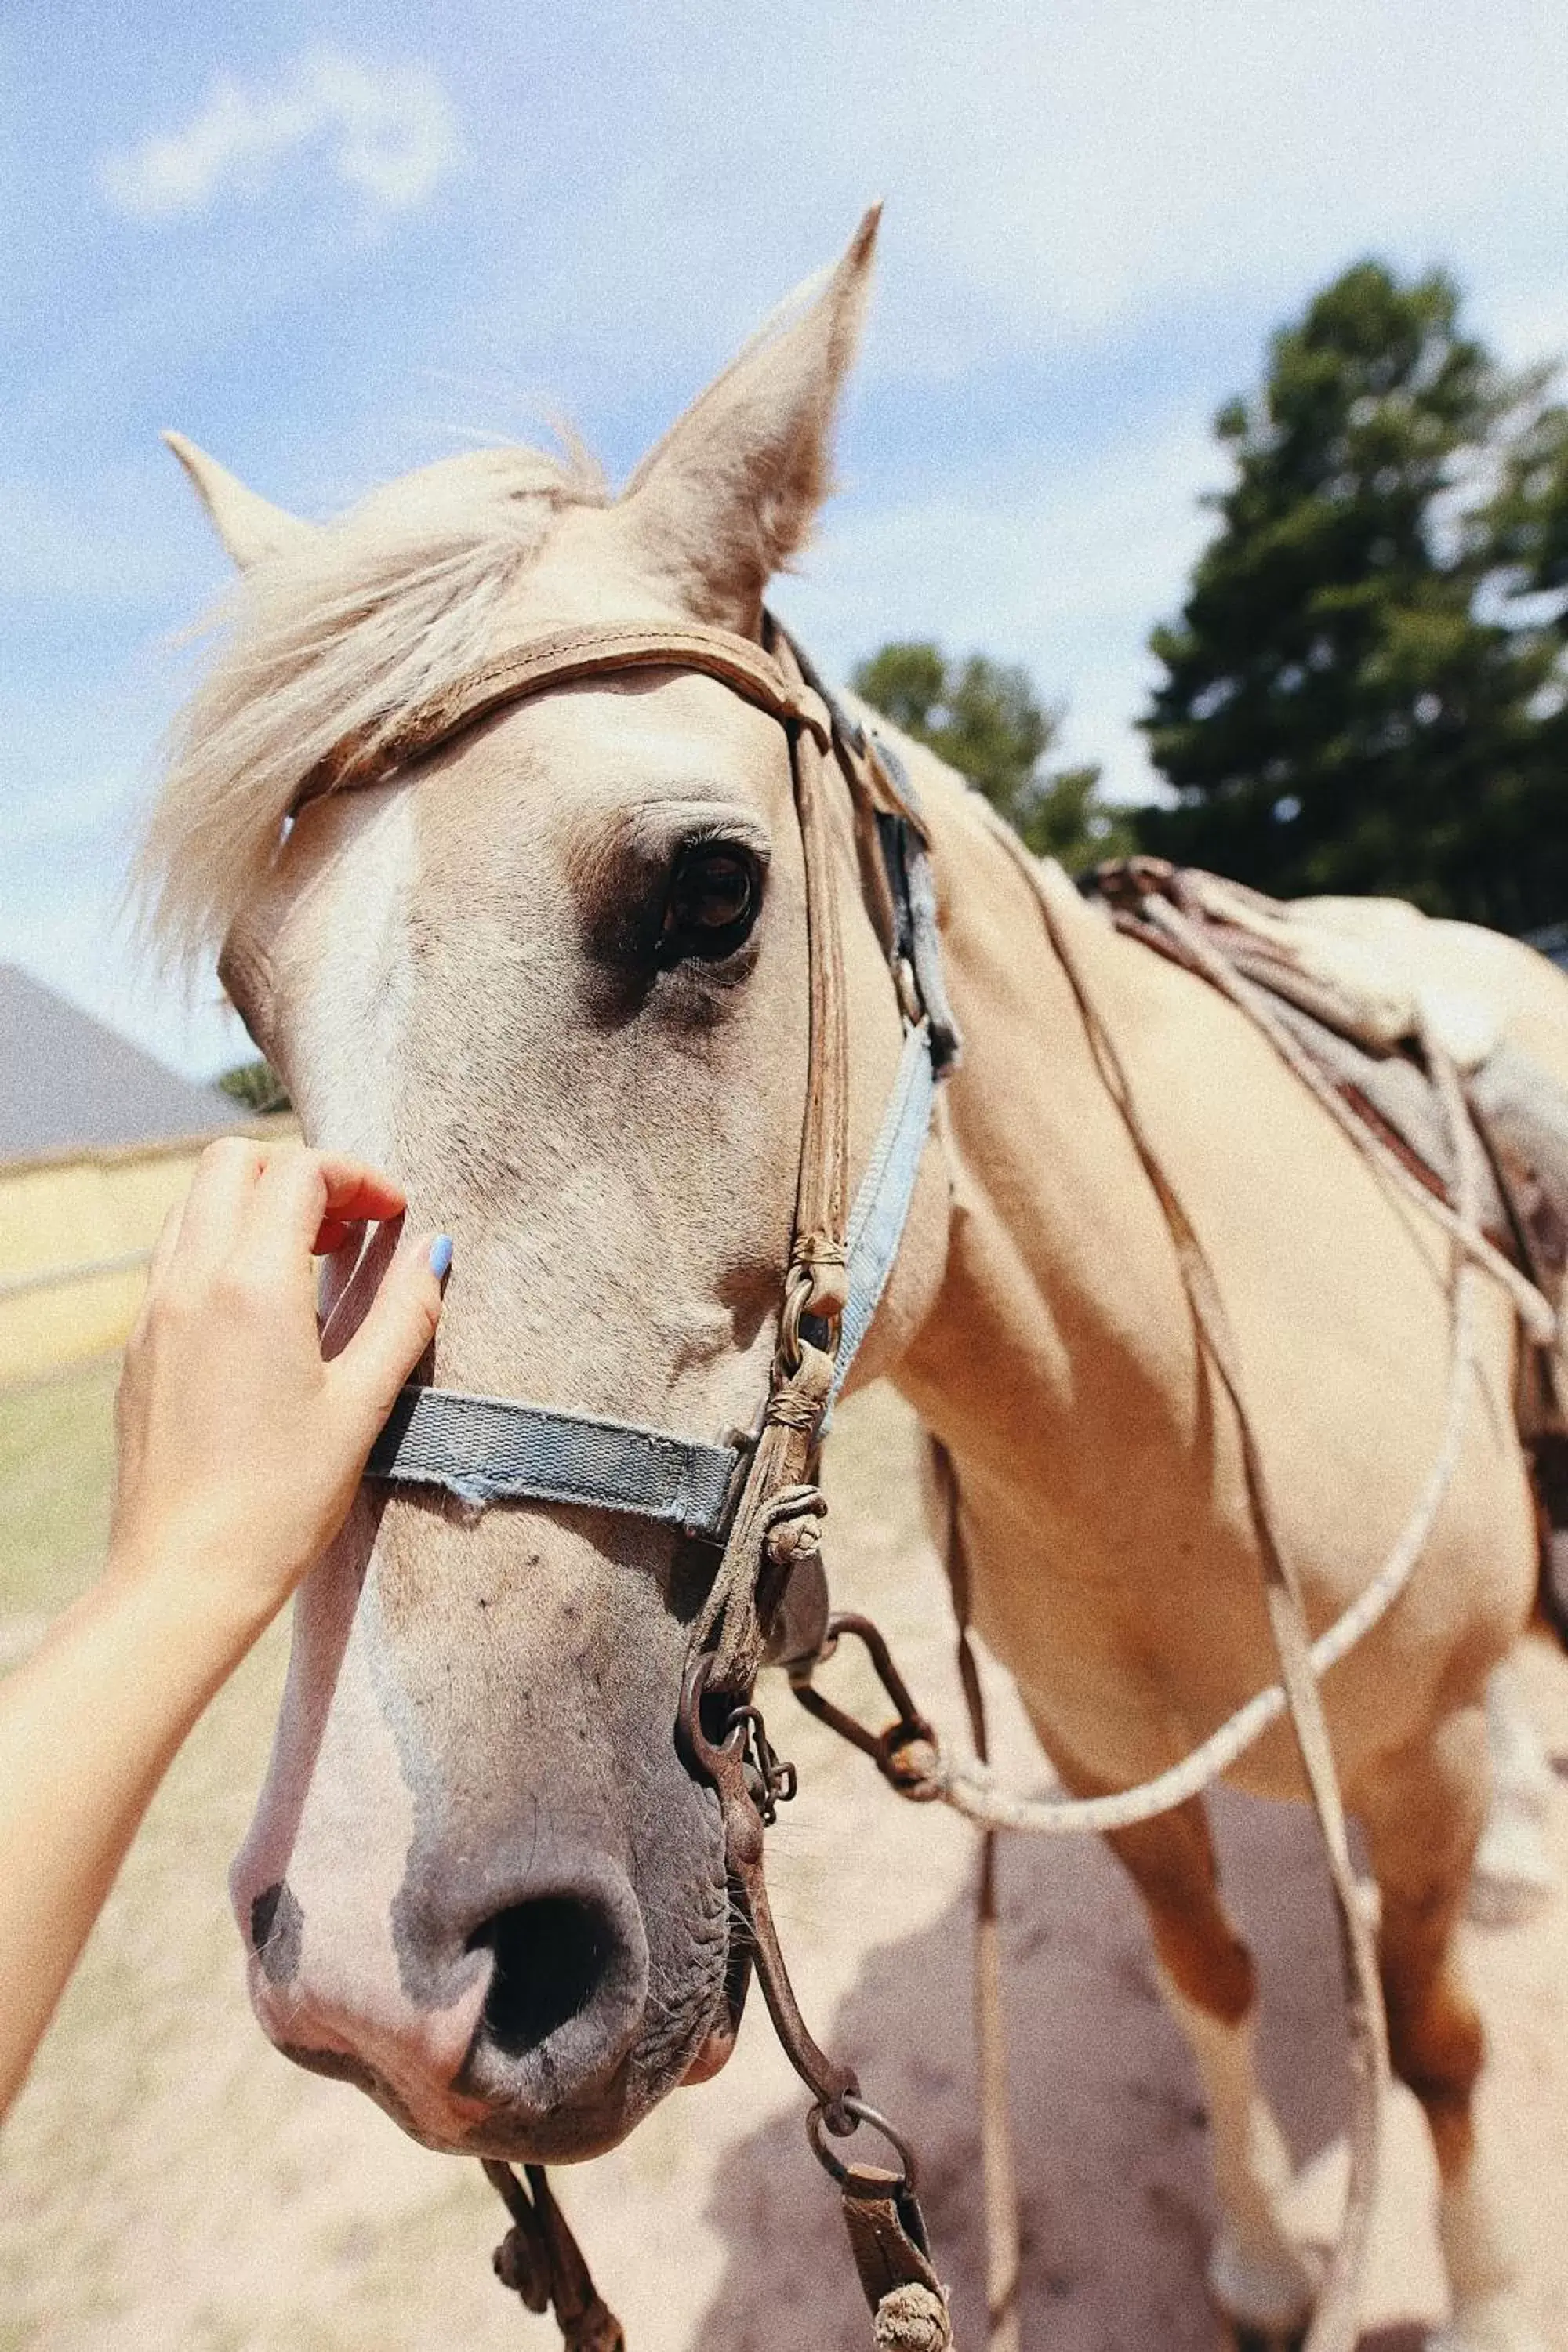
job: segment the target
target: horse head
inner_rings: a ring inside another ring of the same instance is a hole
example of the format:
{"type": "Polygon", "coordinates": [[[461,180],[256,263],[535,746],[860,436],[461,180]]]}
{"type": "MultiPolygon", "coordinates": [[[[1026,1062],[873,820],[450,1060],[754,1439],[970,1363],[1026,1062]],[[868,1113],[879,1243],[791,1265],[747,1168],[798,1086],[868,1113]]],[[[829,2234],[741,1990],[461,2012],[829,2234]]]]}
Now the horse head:
{"type": "MultiPolygon", "coordinates": [[[[802,855],[785,729],[713,677],[659,667],[591,678],[521,700],[357,790],[329,788],[344,745],[393,741],[405,715],[508,646],[589,624],[703,625],[756,637],[767,580],[802,542],[826,484],[829,430],[856,339],[876,225],[870,216],[833,273],[716,380],[612,499],[584,461],[495,449],[425,468],[319,530],[278,512],[185,443],[175,446],[240,569],[230,643],[189,709],[147,844],[164,935],[186,947],[222,938],[222,977],[258,1045],[284,1076],[310,1141],[356,1152],[396,1173],[416,1219],[452,1233],[456,1257],[430,1375],[437,1383],[722,1442],[754,1426],[776,1339],[808,1082],[807,946],[802,855]]],[[[434,1490],[366,1485],[339,1540],[302,1585],[272,1764],[231,1883],[258,2014],[275,2043],[303,2065],[355,2081],[426,2144],[529,2159],[582,2157],[611,2146],[669,2088],[722,2064],[734,2035],[731,1915],[718,1802],[683,1762],[675,1734],[682,1671],[715,1554],[678,1529],[588,1507],[510,1503],[482,1511],[434,1490]]],[[[849,1000],[853,1161],[863,1160],[901,1047],[883,947],[863,902],[857,835],[844,793],[828,810],[849,1000]]],[[[866,1368],[872,1370],[924,1316],[941,1276],[945,1202],[928,1170],[866,1368]]],[[[330,1276],[328,1343],[351,1326],[374,1265],[330,1276]]]]}

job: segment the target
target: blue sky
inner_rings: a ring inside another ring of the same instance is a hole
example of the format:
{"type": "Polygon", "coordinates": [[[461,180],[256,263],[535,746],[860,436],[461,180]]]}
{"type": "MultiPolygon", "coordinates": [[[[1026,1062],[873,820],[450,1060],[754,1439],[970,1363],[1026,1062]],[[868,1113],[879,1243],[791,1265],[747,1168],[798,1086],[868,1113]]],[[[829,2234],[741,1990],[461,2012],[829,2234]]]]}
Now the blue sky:
{"type": "Polygon", "coordinates": [[[157,430],[182,427],[271,498],[316,516],[481,430],[536,438],[550,415],[566,415],[617,477],[786,290],[839,247],[869,197],[887,198],[879,291],[840,450],[843,484],[807,565],[778,601],[827,667],[909,633],[1021,660],[1071,709],[1065,745],[1136,798],[1147,778],[1132,720],[1148,689],[1147,630],[1174,607],[1207,525],[1194,499],[1219,475],[1207,425],[1220,399],[1255,379],[1266,333],[1331,271],[1366,252],[1458,271],[1479,327],[1517,361],[1568,351],[1568,9],[1512,0],[256,0],[244,14],[160,0],[121,13],[79,0],[14,0],[0,18],[0,290],[7,354],[0,576],[0,951],[195,1075],[242,1050],[208,984],[190,1007],[137,968],[114,908],[137,811],[199,649],[178,640],[224,584],[224,566],[157,430]]]}

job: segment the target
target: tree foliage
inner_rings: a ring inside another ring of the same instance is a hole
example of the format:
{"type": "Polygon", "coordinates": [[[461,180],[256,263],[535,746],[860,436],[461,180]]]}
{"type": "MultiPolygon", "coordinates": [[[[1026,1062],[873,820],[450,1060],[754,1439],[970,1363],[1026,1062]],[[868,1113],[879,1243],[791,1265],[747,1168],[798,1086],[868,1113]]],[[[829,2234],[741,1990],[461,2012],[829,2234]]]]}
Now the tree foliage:
{"type": "Polygon", "coordinates": [[[258,1058],[235,1066],[220,1074],[216,1081],[217,1087],[255,1116],[291,1108],[289,1097],[281,1080],[265,1059],[258,1058]]]}
{"type": "Polygon", "coordinates": [[[1543,403],[1544,376],[1508,377],[1460,323],[1458,289],[1441,271],[1405,282],[1371,260],[1346,270],[1273,339],[1262,391],[1222,408],[1215,429],[1235,461],[1233,485],[1214,499],[1221,529],[1197,562],[1181,622],[1155,631],[1151,646],[1165,672],[1144,720],[1154,761],[1178,793],[1175,807],[1138,812],[1139,838],[1148,849],[1222,870],[1281,895],[1337,890],[1397,893],[1436,911],[1519,930],[1568,912],[1568,779],[1557,677],[1563,642],[1551,592],[1568,586],[1568,419],[1543,403]]]}
{"type": "Polygon", "coordinates": [[[1036,854],[1056,856],[1070,870],[1123,852],[1131,843],[1122,818],[1099,795],[1100,770],[1092,766],[1051,770],[1044,763],[1061,723],[1061,712],[1042,704],[1026,670],[977,654],[951,661],[934,642],[891,642],[857,667],[850,680],[855,691],[912,739],[926,745],[981,791],[1036,854]]]}

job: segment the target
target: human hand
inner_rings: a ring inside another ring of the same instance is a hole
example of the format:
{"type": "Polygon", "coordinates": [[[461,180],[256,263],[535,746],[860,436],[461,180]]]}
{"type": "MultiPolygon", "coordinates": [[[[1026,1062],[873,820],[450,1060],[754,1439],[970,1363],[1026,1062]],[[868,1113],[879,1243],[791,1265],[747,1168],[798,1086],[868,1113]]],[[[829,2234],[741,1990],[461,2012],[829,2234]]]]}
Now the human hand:
{"type": "Polygon", "coordinates": [[[371,1444],[437,1326],[442,1289],[431,1258],[437,1236],[402,1237],[353,1336],[328,1360],[322,1349],[311,1255],[342,1249],[363,1222],[398,1219],[406,1204],[399,1187],[358,1161],[229,1138],[205,1151],[183,1208],[170,1214],[153,1255],[145,1300],[128,1345],[116,1411],[119,1458],[109,1570],[111,1578],[185,1580],[195,1599],[246,1634],[260,1630],[332,1539],[350,1509],[371,1444]]]}

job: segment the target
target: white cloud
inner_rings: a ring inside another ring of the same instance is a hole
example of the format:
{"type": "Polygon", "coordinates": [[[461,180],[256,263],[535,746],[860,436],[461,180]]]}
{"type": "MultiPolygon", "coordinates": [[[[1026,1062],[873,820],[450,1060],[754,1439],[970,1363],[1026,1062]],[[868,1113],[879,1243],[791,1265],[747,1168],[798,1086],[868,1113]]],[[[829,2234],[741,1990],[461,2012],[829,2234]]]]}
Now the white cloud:
{"type": "MultiPolygon", "coordinates": [[[[455,166],[459,138],[438,71],[464,92],[463,267],[423,285],[416,313],[368,281],[350,297],[373,390],[363,409],[303,367],[271,375],[234,328],[247,270],[151,284],[108,365],[99,283],[70,289],[79,334],[92,337],[95,397],[112,415],[170,360],[172,315],[202,398],[268,421],[272,488],[324,507],[444,445],[446,425],[568,406],[622,463],[808,266],[826,258],[873,193],[889,197],[879,294],[844,464],[864,492],[829,509],[820,549],[779,600],[826,667],[840,669],[891,635],[927,635],[1026,663],[1046,692],[1070,699],[1065,752],[1104,761],[1112,791],[1139,799],[1152,782],[1133,717],[1148,698],[1150,625],[1179,609],[1191,561],[1214,525],[1194,499],[1224,467],[1204,422],[1217,399],[1256,377],[1265,330],[1358,253],[1456,267],[1479,331],[1515,362],[1568,346],[1568,10],[1536,0],[1101,0],[1087,9],[1062,0],[799,0],[762,10],[697,0],[642,11],[608,0],[553,11],[547,57],[520,43],[512,0],[472,0],[424,15],[426,68],[392,70],[320,53],[214,90],[183,122],[105,161],[101,184],[115,206],[150,220],[239,201],[287,175],[349,184],[368,208],[417,205],[455,166]],[[416,415],[387,415],[387,384],[403,380],[416,415]],[[948,446],[916,402],[952,420],[948,446]]],[[[21,507],[10,563],[29,594],[117,597],[135,572],[73,446],[53,503],[21,507]]],[[[58,879],[60,929],[35,939],[36,961],[83,992],[111,982],[72,962],[64,908],[74,877],[62,843],[31,860],[37,891],[58,879]]],[[[286,244],[295,226],[280,202],[254,239],[255,257],[296,290],[286,244]]],[[[98,886],[79,887],[80,955],[100,951],[98,886]]],[[[0,840],[0,924],[15,920],[22,896],[0,840]]],[[[71,780],[85,765],[47,752],[41,720],[37,772],[71,780]]],[[[258,0],[262,26],[288,13],[258,0]]]]}
{"type": "Polygon", "coordinates": [[[316,52],[297,60],[271,86],[246,86],[227,76],[216,80],[204,106],[183,128],[107,156],[100,166],[100,185],[112,204],[136,216],[153,219],[202,210],[227,188],[253,195],[267,184],[283,161],[320,142],[327,148],[337,177],[387,210],[407,210],[424,200],[458,161],[458,144],[454,113],[441,83],[429,69],[417,66],[373,67],[335,52],[316,52]]]}

